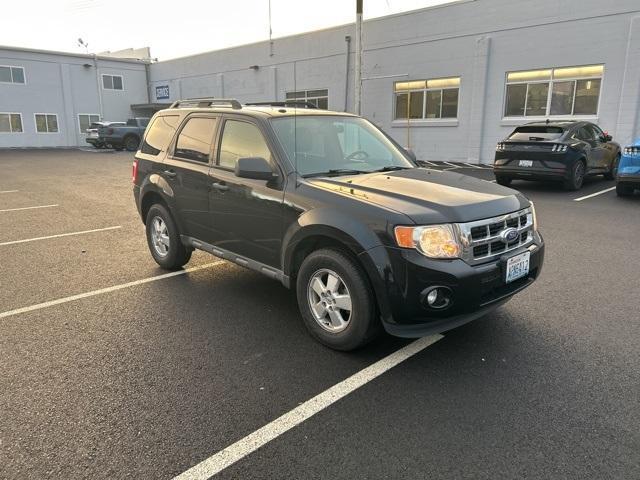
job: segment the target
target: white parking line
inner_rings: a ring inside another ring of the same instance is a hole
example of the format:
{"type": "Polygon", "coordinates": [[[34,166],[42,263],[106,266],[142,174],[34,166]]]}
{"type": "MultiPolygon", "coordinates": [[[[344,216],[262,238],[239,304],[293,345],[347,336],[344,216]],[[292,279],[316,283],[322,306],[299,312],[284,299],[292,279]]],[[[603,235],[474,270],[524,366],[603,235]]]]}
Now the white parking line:
{"type": "Polygon", "coordinates": [[[483,167],[479,166],[476,164],[464,163],[464,164],[469,166],[470,167],[478,169],[486,169],[483,167]]]}
{"type": "Polygon", "coordinates": [[[0,194],[12,193],[16,193],[20,191],[18,190],[6,190],[4,191],[0,191],[0,194]]]}
{"type": "Polygon", "coordinates": [[[217,265],[227,263],[221,260],[215,262],[155,276],[122,284],[75,295],[41,303],[0,313],[0,319],[6,318],[20,314],[42,309],[86,298],[116,291],[131,287],[161,280],[205,269],[217,265]]]}
{"type": "Polygon", "coordinates": [[[206,480],[288,431],[389,370],[443,338],[442,335],[437,334],[421,338],[367,367],[296,407],[292,410],[245,437],[208,458],[174,478],[174,480],[206,480]]]}
{"type": "Polygon", "coordinates": [[[581,197],[574,199],[574,201],[582,201],[599,195],[612,191],[616,189],[616,187],[611,187],[595,193],[581,197]]]}
{"type": "Polygon", "coordinates": [[[443,163],[451,166],[457,168],[463,168],[459,165],[454,164],[444,161],[443,161],[443,163]]]}
{"type": "Polygon", "coordinates": [[[438,164],[437,164],[429,161],[423,160],[420,162],[426,163],[432,166],[438,166],[438,164]]]}
{"type": "Polygon", "coordinates": [[[57,207],[60,205],[56,204],[51,204],[53,205],[44,205],[38,206],[24,207],[8,209],[4,209],[0,210],[0,213],[6,212],[10,212],[28,210],[37,209],[48,208],[57,207]]]}
{"type": "Polygon", "coordinates": [[[25,243],[36,241],[70,236],[86,234],[90,233],[108,231],[123,228],[120,226],[111,226],[113,227],[108,227],[90,230],[74,232],[53,235],[12,241],[4,242],[0,243],[0,246],[4,246],[25,243]]]}

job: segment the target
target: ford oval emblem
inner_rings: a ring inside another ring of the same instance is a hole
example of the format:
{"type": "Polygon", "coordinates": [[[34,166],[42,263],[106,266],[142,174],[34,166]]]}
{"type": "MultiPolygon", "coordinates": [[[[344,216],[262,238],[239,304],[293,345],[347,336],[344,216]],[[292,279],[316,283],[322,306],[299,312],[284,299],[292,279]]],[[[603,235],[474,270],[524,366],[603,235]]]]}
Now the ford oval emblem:
{"type": "Polygon", "coordinates": [[[514,228],[508,228],[504,230],[503,230],[500,235],[501,239],[504,243],[511,243],[517,240],[519,236],[519,232],[514,228]]]}

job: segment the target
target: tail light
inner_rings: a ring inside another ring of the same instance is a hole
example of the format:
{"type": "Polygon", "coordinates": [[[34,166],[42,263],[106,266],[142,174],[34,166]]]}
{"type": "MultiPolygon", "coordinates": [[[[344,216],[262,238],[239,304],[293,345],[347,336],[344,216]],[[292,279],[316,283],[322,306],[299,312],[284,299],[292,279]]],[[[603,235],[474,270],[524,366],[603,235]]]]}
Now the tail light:
{"type": "Polygon", "coordinates": [[[563,153],[567,151],[567,145],[558,144],[554,144],[552,148],[552,152],[559,152],[563,153]]]}
{"type": "Polygon", "coordinates": [[[501,143],[498,143],[496,147],[496,151],[505,151],[506,149],[506,145],[504,143],[500,142],[501,143]]]}
{"type": "Polygon", "coordinates": [[[138,167],[138,161],[137,159],[133,161],[132,168],[132,181],[135,185],[137,179],[138,167]]]}

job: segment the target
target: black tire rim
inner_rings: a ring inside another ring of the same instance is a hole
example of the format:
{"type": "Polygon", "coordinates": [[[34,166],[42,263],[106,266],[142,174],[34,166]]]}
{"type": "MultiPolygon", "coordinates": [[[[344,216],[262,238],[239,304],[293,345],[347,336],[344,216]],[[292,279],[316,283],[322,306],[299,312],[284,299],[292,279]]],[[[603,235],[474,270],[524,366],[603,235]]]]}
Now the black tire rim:
{"type": "Polygon", "coordinates": [[[127,139],[126,144],[126,148],[131,151],[137,149],[137,141],[132,137],[131,137],[127,139]]]}
{"type": "Polygon", "coordinates": [[[574,173],[575,185],[578,186],[582,185],[584,174],[584,166],[582,162],[578,162],[575,169],[574,173]]]}

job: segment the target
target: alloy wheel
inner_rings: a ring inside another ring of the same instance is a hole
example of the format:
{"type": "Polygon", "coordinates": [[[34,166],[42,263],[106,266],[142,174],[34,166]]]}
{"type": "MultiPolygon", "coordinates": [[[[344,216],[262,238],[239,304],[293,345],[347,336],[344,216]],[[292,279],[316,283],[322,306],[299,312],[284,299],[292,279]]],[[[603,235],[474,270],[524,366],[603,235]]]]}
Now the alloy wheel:
{"type": "Polygon", "coordinates": [[[327,269],[320,269],[313,274],[310,279],[308,285],[308,300],[311,311],[315,320],[323,329],[332,333],[337,333],[346,329],[350,323],[352,312],[352,305],[351,296],[345,283],[339,275],[334,271],[327,269]]]}
{"type": "Polygon", "coordinates": [[[152,219],[151,230],[151,237],[153,246],[155,251],[161,258],[168,254],[170,246],[170,240],[167,225],[161,217],[157,216],[152,219]]]}

